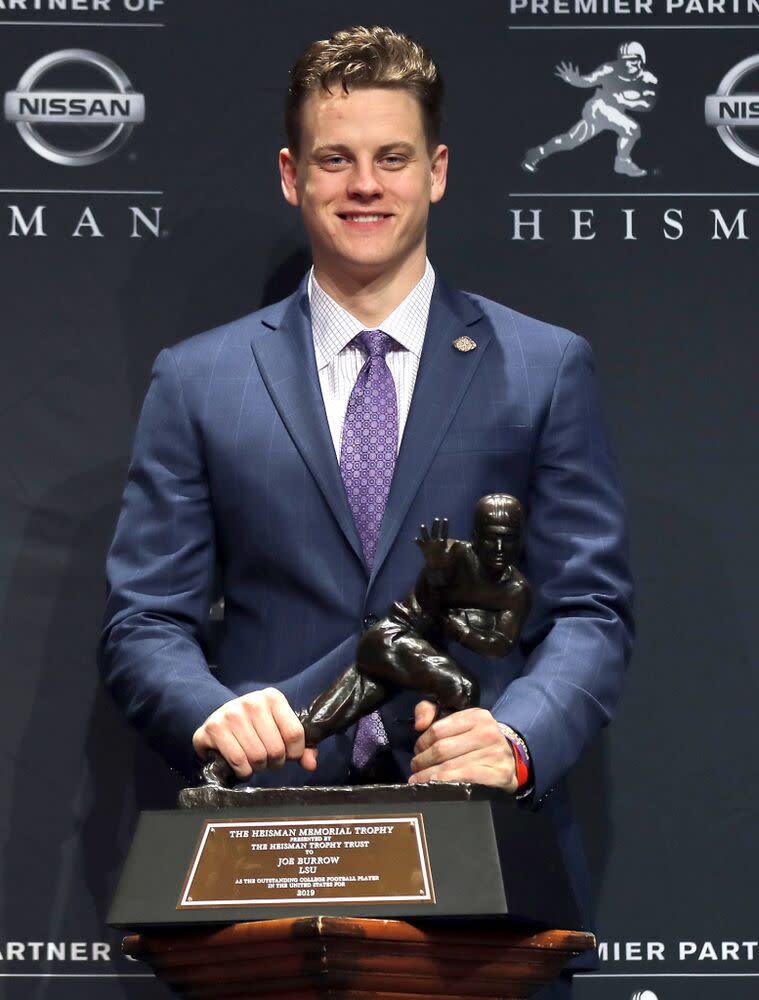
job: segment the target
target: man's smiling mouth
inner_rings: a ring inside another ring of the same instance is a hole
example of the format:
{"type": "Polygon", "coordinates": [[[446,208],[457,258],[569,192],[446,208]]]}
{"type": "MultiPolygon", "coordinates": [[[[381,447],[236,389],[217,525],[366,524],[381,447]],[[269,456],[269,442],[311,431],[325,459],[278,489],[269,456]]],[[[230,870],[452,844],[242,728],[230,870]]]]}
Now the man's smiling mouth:
{"type": "Polygon", "coordinates": [[[371,214],[337,213],[342,220],[350,222],[364,223],[380,222],[391,217],[389,214],[381,213],[371,214]]]}

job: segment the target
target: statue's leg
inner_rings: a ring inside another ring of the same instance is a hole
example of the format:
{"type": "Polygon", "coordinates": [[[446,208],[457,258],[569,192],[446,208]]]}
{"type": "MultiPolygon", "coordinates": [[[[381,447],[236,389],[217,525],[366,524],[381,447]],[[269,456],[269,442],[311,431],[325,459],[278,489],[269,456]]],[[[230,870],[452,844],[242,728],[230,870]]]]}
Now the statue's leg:
{"type": "Polygon", "coordinates": [[[479,702],[479,685],[477,679],[445,653],[411,630],[388,619],[384,619],[362,636],[358,649],[356,666],[359,673],[387,685],[396,685],[417,690],[427,695],[439,705],[441,711],[446,713],[476,706],[479,702]]]}
{"type": "Polygon", "coordinates": [[[307,746],[312,747],[316,745],[328,736],[346,729],[360,718],[378,708],[388,697],[389,693],[386,686],[380,681],[360,673],[354,663],[341,674],[329,688],[316,697],[308,707],[298,712],[298,716],[304,727],[307,746]]]}

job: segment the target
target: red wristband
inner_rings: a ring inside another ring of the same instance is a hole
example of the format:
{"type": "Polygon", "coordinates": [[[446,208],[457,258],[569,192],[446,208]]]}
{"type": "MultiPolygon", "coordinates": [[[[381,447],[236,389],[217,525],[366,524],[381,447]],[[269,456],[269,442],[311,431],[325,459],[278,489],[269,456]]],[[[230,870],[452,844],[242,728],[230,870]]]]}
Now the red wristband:
{"type": "Polygon", "coordinates": [[[526,785],[530,778],[530,756],[525,742],[519,734],[509,726],[503,723],[498,723],[499,728],[504,737],[510,745],[514,758],[516,767],[517,787],[519,790],[526,785]]]}

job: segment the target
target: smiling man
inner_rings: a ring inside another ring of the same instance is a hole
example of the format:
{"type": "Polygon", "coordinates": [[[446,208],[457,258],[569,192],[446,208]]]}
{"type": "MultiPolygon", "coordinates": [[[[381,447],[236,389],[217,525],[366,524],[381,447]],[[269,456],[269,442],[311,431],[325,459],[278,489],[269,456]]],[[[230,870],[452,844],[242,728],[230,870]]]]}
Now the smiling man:
{"type": "Polygon", "coordinates": [[[286,110],[287,147],[278,154],[282,193],[303,214],[314,265],[290,298],[161,352],[140,419],[124,502],[108,563],[109,597],[100,655],[105,681],[130,718],[174,766],[190,773],[212,748],[222,753],[242,781],[274,785],[382,780],[474,780],[515,792],[553,816],[578,895],[585,896],[586,878],[563,777],[614,710],[632,637],[622,502],[599,410],[590,349],[583,339],[446,284],[427,259],[427,214],[445,193],[449,151],[440,141],[441,79],[424,48],[388,28],[357,27],[309,45],[293,68],[286,110]],[[507,658],[488,659],[454,641],[450,653],[478,684],[481,704],[435,721],[433,704],[405,690],[359,724],[308,749],[297,713],[354,661],[360,637],[411,587],[419,571],[418,526],[440,514],[460,538],[480,497],[501,492],[520,498],[525,520],[524,572],[533,589],[533,609],[518,646],[507,658]],[[208,611],[220,578],[226,616],[214,673],[205,659],[208,611]]]}
{"type": "Polygon", "coordinates": [[[314,278],[326,294],[350,307],[352,314],[369,326],[384,320],[420,281],[425,272],[427,219],[430,204],[441,200],[446,186],[448,148],[432,142],[425,130],[421,104],[411,91],[398,88],[359,88],[346,91],[341,88],[311,93],[302,103],[299,127],[290,135],[290,147],[279,152],[283,194],[290,204],[299,205],[310,240],[314,264],[314,278]]]}

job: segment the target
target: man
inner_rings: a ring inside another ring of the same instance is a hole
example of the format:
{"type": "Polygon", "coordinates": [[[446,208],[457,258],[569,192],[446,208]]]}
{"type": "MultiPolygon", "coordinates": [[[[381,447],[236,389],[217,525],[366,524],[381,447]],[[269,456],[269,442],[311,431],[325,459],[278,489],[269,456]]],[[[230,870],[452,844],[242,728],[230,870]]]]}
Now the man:
{"type": "Polygon", "coordinates": [[[556,76],[575,88],[595,88],[595,93],[584,105],[580,120],[567,131],[527,151],[522,166],[527,172],[535,173],[539,163],[554,153],[576,149],[604,131],[612,131],[618,136],[614,168],[616,173],[636,178],[645,176],[647,172],[632,160],[632,149],[641,136],[640,125],[626,112],[631,111],[645,112],[652,109],[656,100],[658,78],[645,68],[646,58],[645,50],[639,42],[623,42],[618,49],[618,59],[605,63],[587,75],[581,75],[576,67],[564,61],[556,67],[556,76]]]}
{"type": "Polygon", "coordinates": [[[426,259],[427,212],[445,193],[449,149],[439,142],[441,84],[437,68],[420,46],[386,28],[354,28],[309,46],[294,67],[286,115],[289,146],[279,154],[282,192],[302,213],[315,265],[291,298],[160,353],[140,420],[124,502],[108,563],[110,589],[100,656],[106,683],[129,717],[175,767],[191,773],[211,748],[220,751],[241,779],[263,784],[340,784],[358,777],[353,731],[328,737],[316,750],[307,747],[297,713],[354,661],[359,638],[412,585],[420,566],[413,538],[433,513],[449,516],[454,534],[465,531],[478,498],[492,492],[509,492],[525,504],[525,575],[533,587],[534,608],[519,649],[505,660],[490,660],[457,645],[453,655],[479,682],[481,705],[433,722],[435,706],[406,690],[383,707],[369,734],[397,781],[422,772],[427,779],[472,779],[516,792],[519,786],[554,816],[576,890],[584,894],[584,875],[561,778],[613,711],[630,642],[629,581],[625,559],[623,508],[598,410],[589,347],[579,338],[445,285],[426,259]],[[225,599],[225,619],[215,675],[207,670],[204,642],[217,565],[225,599]],[[527,777],[513,748],[529,754],[527,777]]]}

